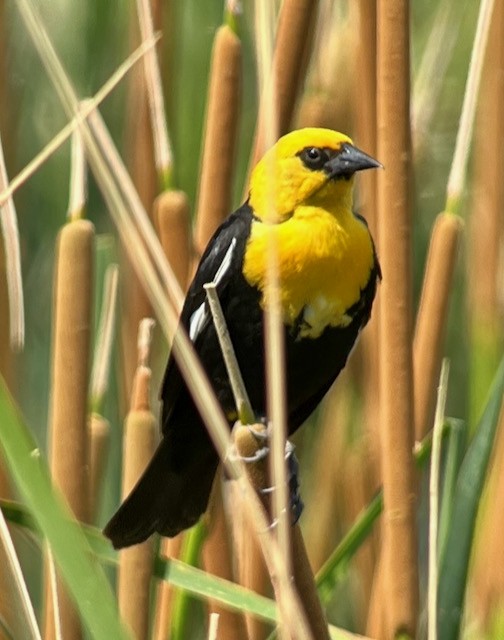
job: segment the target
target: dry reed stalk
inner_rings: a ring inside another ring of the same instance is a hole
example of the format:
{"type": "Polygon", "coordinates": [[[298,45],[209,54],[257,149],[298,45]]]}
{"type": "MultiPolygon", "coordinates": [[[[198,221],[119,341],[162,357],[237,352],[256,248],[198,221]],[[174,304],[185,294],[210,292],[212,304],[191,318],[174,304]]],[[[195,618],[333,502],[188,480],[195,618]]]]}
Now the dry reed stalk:
{"type": "MultiPolygon", "coordinates": [[[[278,137],[288,132],[306,69],[306,64],[311,46],[318,0],[284,0],[279,14],[274,53],[271,67],[275,99],[274,108],[278,137]]],[[[250,169],[253,168],[268,146],[266,131],[269,107],[261,100],[250,169]]]]}
{"type": "Polygon", "coordinates": [[[475,132],[473,186],[468,238],[469,242],[468,251],[469,309],[473,348],[478,355],[472,375],[476,389],[476,412],[480,409],[493,373],[487,363],[496,363],[504,335],[502,328],[503,306],[502,286],[503,282],[504,190],[502,179],[504,172],[504,156],[501,143],[504,136],[504,124],[502,116],[504,105],[504,10],[501,2],[496,2],[490,29],[489,38],[480,91],[475,132]],[[485,364],[478,368],[478,360],[485,364]]]}
{"type": "MultiPolygon", "coordinates": [[[[504,155],[498,143],[504,137],[504,123],[502,119],[504,104],[504,6],[498,1],[494,8],[482,78],[475,130],[473,192],[468,234],[469,246],[468,266],[470,303],[469,307],[473,347],[485,361],[489,375],[488,359],[500,355],[503,337],[502,323],[503,309],[502,284],[502,264],[504,192],[502,181],[504,166],[504,155]]],[[[470,600],[483,630],[489,630],[493,619],[502,609],[504,602],[504,555],[502,541],[504,486],[504,415],[501,415],[499,430],[481,525],[477,539],[477,548],[470,588],[470,600]]],[[[481,399],[488,388],[485,380],[481,380],[481,399]]],[[[471,373],[476,377],[480,372],[476,370],[471,373]]]]}
{"type": "MultiPolygon", "coordinates": [[[[356,76],[359,80],[353,83],[354,89],[354,111],[355,137],[359,146],[367,151],[373,158],[377,156],[377,0],[360,0],[350,5],[356,15],[358,35],[357,42],[356,76]]],[[[361,462],[366,469],[366,478],[363,501],[367,503],[381,484],[380,453],[380,365],[379,349],[380,339],[380,301],[381,297],[380,292],[375,301],[372,316],[357,347],[357,354],[361,359],[358,381],[363,399],[363,408],[362,421],[364,426],[363,435],[366,454],[361,462]]],[[[377,172],[362,172],[357,179],[359,211],[365,218],[369,226],[379,255],[380,251],[378,232],[377,172]]],[[[380,538],[379,530],[377,527],[368,539],[360,555],[361,580],[365,603],[368,608],[380,538]]]]}
{"type": "Polygon", "coordinates": [[[445,358],[442,363],[438,389],[433,431],[429,486],[429,521],[428,544],[428,578],[427,601],[428,627],[427,636],[429,640],[437,640],[437,595],[439,580],[439,554],[438,535],[440,492],[440,478],[442,433],[445,420],[445,412],[449,372],[449,361],[445,358]]]}
{"type": "MultiPolygon", "coordinates": [[[[291,546],[294,585],[301,598],[301,603],[313,638],[319,640],[330,639],[327,622],[316,589],[313,572],[311,568],[303,538],[297,522],[292,528],[292,548],[291,546]]],[[[240,426],[234,430],[235,445],[239,455],[245,457],[252,457],[262,448],[262,442],[255,437],[247,427],[240,426]]],[[[258,493],[271,485],[271,476],[268,472],[268,462],[265,458],[253,463],[248,463],[246,468],[253,485],[258,493]]],[[[272,500],[270,494],[261,494],[262,501],[271,514],[272,500]]],[[[252,427],[257,431],[265,433],[265,426],[259,424],[252,427]]]]}
{"type": "MultiPolygon", "coordinates": [[[[126,417],[123,444],[123,462],[122,493],[123,499],[128,495],[152,458],[158,440],[157,419],[151,411],[150,400],[150,388],[151,372],[147,365],[152,323],[151,319],[144,319],[141,324],[138,345],[138,364],[134,380],[130,411],[126,417]]],[[[118,582],[118,600],[120,614],[138,640],[147,639],[149,628],[150,584],[152,575],[153,553],[153,540],[148,540],[142,543],[121,551],[119,555],[118,582]]]]}
{"type": "Polygon", "coordinates": [[[481,631],[481,637],[492,637],[491,628],[495,618],[501,614],[504,604],[504,547],[502,543],[502,533],[504,525],[504,511],[501,507],[504,493],[504,414],[501,414],[497,440],[487,489],[484,496],[474,555],[474,559],[469,584],[469,590],[467,598],[469,611],[474,612],[474,618],[481,631]]]}
{"type": "Polygon", "coordinates": [[[89,454],[89,498],[90,502],[89,511],[89,522],[95,522],[98,511],[102,486],[105,475],[106,465],[110,443],[110,423],[102,416],[92,412],[88,422],[89,454]]]}
{"type": "Polygon", "coordinates": [[[112,263],[107,269],[105,273],[104,287],[92,369],[90,386],[91,412],[88,423],[90,489],[89,494],[90,504],[89,513],[91,523],[95,518],[97,513],[102,482],[104,476],[108,451],[110,435],[110,423],[102,417],[101,412],[104,398],[108,388],[111,357],[116,315],[116,306],[118,283],[118,266],[112,263]]]}
{"type": "Polygon", "coordinates": [[[383,605],[383,574],[384,558],[382,553],[378,558],[375,568],[371,589],[366,625],[366,635],[372,638],[384,638],[388,637],[385,631],[385,609],[383,605]]]}
{"type": "MultiPolygon", "coordinates": [[[[153,635],[153,640],[166,640],[169,630],[172,613],[173,598],[175,591],[168,581],[158,581],[156,596],[156,604],[153,635]]],[[[173,538],[162,538],[160,555],[167,559],[179,557],[182,549],[184,535],[183,533],[173,538]]]]}
{"type": "Polygon", "coordinates": [[[241,41],[228,25],[222,25],[216,32],[212,53],[208,94],[204,140],[196,213],[195,244],[197,255],[201,255],[214,232],[231,210],[233,181],[234,175],[241,95],[242,73],[242,52],[241,41]]]}
{"type": "MultiPolygon", "coordinates": [[[[11,196],[0,208],[0,227],[2,234],[5,258],[8,296],[10,344],[13,351],[22,351],[24,346],[25,328],[24,305],[21,263],[21,255],[17,217],[14,202],[11,196]]],[[[0,138],[0,191],[7,189],[9,182],[4,158],[3,145],[0,138]]]]}
{"type": "MultiPolygon", "coordinates": [[[[360,440],[347,447],[346,454],[342,461],[343,473],[341,488],[343,499],[343,507],[339,518],[347,526],[355,521],[367,506],[373,494],[370,490],[370,485],[368,477],[368,467],[367,450],[364,442],[360,440]]],[[[361,545],[352,561],[352,567],[357,577],[357,581],[350,581],[349,588],[351,593],[350,597],[353,615],[360,625],[364,626],[367,619],[376,563],[378,544],[374,529],[361,545]]]]}
{"type": "Polygon", "coordinates": [[[342,462],[346,454],[347,437],[346,437],[350,414],[349,374],[344,371],[324,401],[322,418],[317,441],[314,449],[312,461],[312,476],[304,513],[305,533],[311,564],[315,571],[321,567],[336,543],[338,531],[338,516],[341,512],[341,475],[343,468],[342,462]]]}
{"type": "MultiPolygon", "coordinates": [[[[62,493],[77,519],[86,523],[89,513],[87,451],[87,416],[89,357],[91,334],[91,315],[93,276],[94,226],[87,220],[73,220],[63,227],[58,235],[55,271],[54,293],[53,331],[50,419],[50,465],[54,484],[62,493]]],[[[82,637],[79,618],[61,581],[57,579],[61,628],[65,640],[71,640],[82,637]]],[[[55,631],[52,599],[46,589],[45,616],[45,637],[49,640],[55,637],[55,631]]]]}
{"type": "Polygon", "coordinates": [[[421,441],[432,427],[436,393],[436,382],[439,378],[443,353],[443,345],[448,316],[449,303],[459,246],[463,231],[463,222],[458,216],[445,212],[438,215],[433,228],[425,272],[420,303],[417,316],[413,346],[414,388],[415,393],[414,408],[415,440],[421,441]]]}
{"type": "MultiPolygon", "coordinates": [[[[143,69],[136,67],[131,75],[127,103],[126,128],[126,146],[131,177],[145,210],[150,212],[158,190],[158,178],[154,160],[154,145],[145,75],[143,69]]],[[[138,327],[142,318],[151,315],[151,307],[143,287],[129,259],[123,255],[123,269],[124,307],[122,333],[122,340],[124,355],[124,382],[126,397],[130,397],[134,373],[136,369],[136,351],[135,346],[138,327]]],[[[154,10],[156,30],[160,27],[160,3],[156,0],[154,10]]],[[[132,10],[131,31],[137,33],[137,14],[132,10]]]]}
{"type": "MultiPolygon", "coordinates": [[[[202,548],[202,559],[204,568],[209,573],[233,581],[234,577],[232,558],[232,547],[229,530],[225,515],[222,492],[222,479],[219,473],[214,484],[210,506],[206,516],[208,524],[208,533],[202,548]]],[[[245,623],[245,619],[241,613],[232,611],[215,602],[210,599],[208,610],[210,616],[217,614],[219,616],[218,635],[219,640],[248,640],[245,623]]]]}
{"type": "Polygon", "coordinates": [[[330,0],[321,0],[315,27],[313,50],[304,92],[300,99],[296,117],[296,126],[300,128],[313,126],[351,132],[353,119],[353,106],[351,96],[355,67],[353,53],[356,47],[355,36],[355,24],[352,13],[349,14],[350,19],[344,19],[341,5],[330,0]],[[326,69],[332,69],[329,74],[326,69]]]}
{"type": "Polygon", "coordinates": [[[190,210],[187,196],[182,191],[168,190],[160,194],[154,202],[154,220],[156,228],[165,256],[173,271],[182,291],[186,291],[191,261],[191,245],[190,210]]]}
{"type": "Polygon", "coordinates": [[[405,0],[390,0],[378,3],[378,97],[377,104],[378,126],[377,155],[386,168],[378,177],[379,235],[381,262],[384,277],[380,293],[380,346],[381,350],[380,375],[383,489],[384,493],[384,579],[383,584],[386,603],[387,637],[394,637],[400,632],[415,636],[418,613],[418,581],[415,506],[415,477],[413,453],[412,297],[411,230],[410,189],[411,153],[409,118],[410,73],[409,56],[409,3],[405,0]]]}

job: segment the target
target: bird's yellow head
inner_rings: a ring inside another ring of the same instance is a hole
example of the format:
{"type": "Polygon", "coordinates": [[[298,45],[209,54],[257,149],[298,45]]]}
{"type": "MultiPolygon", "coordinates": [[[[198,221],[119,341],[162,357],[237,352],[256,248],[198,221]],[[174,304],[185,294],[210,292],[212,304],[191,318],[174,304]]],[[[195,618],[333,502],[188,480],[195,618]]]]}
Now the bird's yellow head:
{"type": "Polygon", "coordinates": [[[356,171],[382,166],[377,161],[355,147],[350,138],[333,130],[317,128],[306,128],[294,131],[282,137],[263,157],[254,169],[251,177],[249,202],[256,216],[264,221],[275,223],[284,221],[293,215],[300,205],[322,206],[327,209],[333,206],[351,208],[352,198],[353,176],[356,171]]]}

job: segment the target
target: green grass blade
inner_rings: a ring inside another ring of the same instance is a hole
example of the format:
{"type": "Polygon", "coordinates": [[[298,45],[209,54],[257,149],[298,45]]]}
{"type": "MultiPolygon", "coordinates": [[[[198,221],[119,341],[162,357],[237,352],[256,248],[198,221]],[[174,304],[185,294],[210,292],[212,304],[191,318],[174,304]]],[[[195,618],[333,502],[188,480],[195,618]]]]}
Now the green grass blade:
{"type": "Polygon", "coordinates": [[[103,572],[97,561],[93,560],[90,548],[80,527],[53,491],[47,466],[28,430],[17,413],[13,402],[6,389],[5,382],[0,377],[0,443],[10,474],[29,509],[38,529],[47,539],[60,571],[75,601],[80,615],[91,636],[97,640],[114,638],[118,640],[125,640],[130,637],[121,624],[112,592],[103,572]]]}
{"type": "Polygon", "coordinates": [[[440,560],[443,556],[445,551],[448,533],[451,523],[453,508],[453,499],[458,475],[465,450],[466,444],[467,427],[465,421],[450,418],[450,429],[446,451],[446,459],[442,484],[442,492],[441,509],[439,521],[439,551],[438,556],[440,560]]]}
{"type": "Polygon", "coordinates": [[[489,399],[475,435],[464,458],[458,477],[454,495],[451,522],[447,537],[445,552],[441,562],[438,602],[438,637],[444,640],[456,640],[459,636],[467,574],[477,513],[487,471],[490,456],[499,419],[504,389],[504,358],[494,379],[489,399]]]}

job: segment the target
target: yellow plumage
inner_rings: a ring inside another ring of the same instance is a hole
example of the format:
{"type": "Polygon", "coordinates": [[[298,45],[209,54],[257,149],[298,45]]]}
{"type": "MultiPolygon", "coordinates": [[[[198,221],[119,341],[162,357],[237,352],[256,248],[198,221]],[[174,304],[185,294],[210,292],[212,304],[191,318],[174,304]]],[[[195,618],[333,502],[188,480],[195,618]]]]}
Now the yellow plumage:
{"type": "Polygon", "coordinates": [[[268,266],[268,249],[270,234],[274,233],[277,248],[281,306],[285,324],[292,325],[303,310],[305,323],[300,332],[299,337],[317,338],[327,326],[346,326],[350,320],[345,314],[359,299],[374,266],[374,253],[371,239],[365,223],[351,212],[353,179],[333,181],[326,174],[308,169],[295,152],[303,148],[303,138],[322,148],[338,150],[343,143],[352,143],[349,138],[336,132],[320,129],[306,129],[284,137],[263,159],[254,172],[251,182],[250,204],[257,218],[253,222],[244,257],[243,273],[248,283],[262,291],[264,305],[268,266]],[[276,191],[275,184],[282,184],[282,189],[276,191]]]}

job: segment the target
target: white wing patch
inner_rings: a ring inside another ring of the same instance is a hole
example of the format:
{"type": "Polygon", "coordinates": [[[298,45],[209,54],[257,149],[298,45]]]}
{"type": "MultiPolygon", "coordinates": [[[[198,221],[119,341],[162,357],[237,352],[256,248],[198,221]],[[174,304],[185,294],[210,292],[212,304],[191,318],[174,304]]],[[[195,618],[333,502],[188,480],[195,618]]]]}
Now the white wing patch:
{"type": "MultiPolygon", "coordinates": [[[[192,342],[194,342],[202,330],[210,316],[208,308],[205,301],[195,310],[191,316],[189,323],[189,336],[192,342]]],[[[233,238],[219,267],[213,279],[214,284],[218,287],[218,286],[229,269],[231,265],[232,258],[236,245],[236,238],[233,238]]]]}

